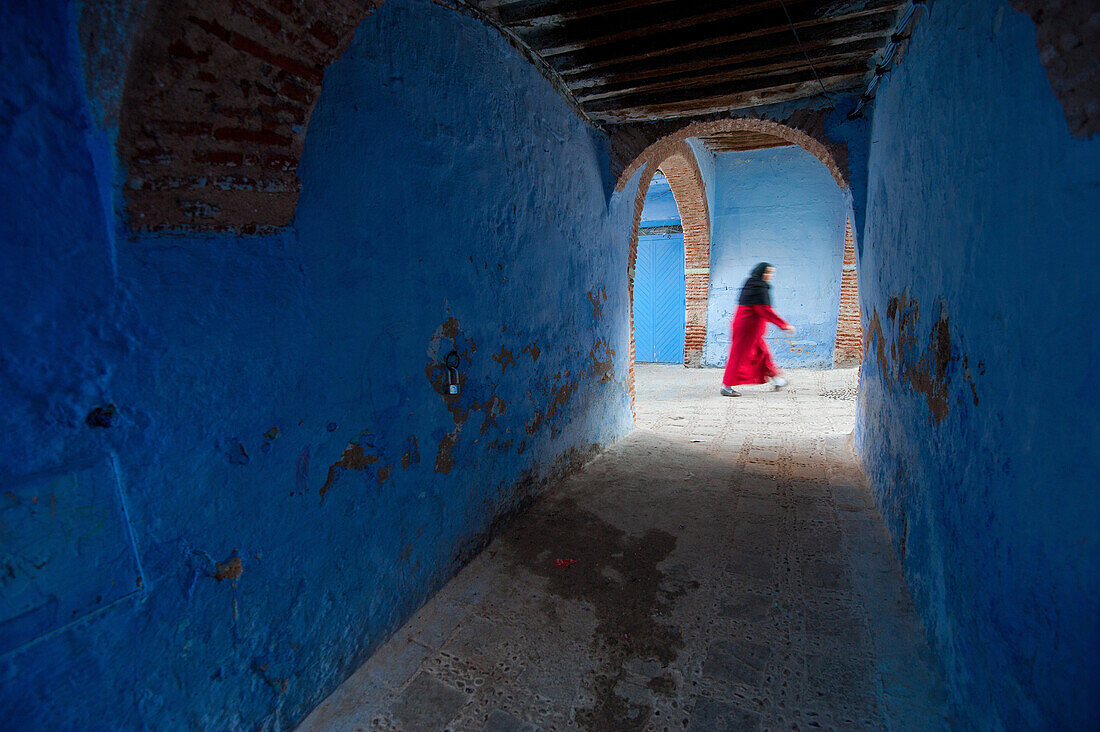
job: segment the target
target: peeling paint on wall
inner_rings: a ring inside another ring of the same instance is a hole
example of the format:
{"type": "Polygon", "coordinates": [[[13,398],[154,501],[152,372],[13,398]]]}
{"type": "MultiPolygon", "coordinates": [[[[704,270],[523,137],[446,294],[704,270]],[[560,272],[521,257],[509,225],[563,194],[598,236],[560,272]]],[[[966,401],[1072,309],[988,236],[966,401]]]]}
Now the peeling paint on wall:
{"type": "Polygon", "coordinates": [[[1018,0],[1039,23],[1038,41],[1032,21],[998,0],[962,0],[934,5],[914,32],[904,61],[877,88],[869,136],[867,203],[860,258],[860,291],[868,340],[861,378],[855,441],[938,661],[944,668],[959,727],[970,729],[1084,729],[1100,718],[1100,670],[1094,649],[1100,646],[1100,544],[1096,540],[1100,503],[1095,476],[1100,457],[1099,389],[1100,350],[1092,323],[1097,307],[1100,252],[1095,212],[1100,208],[1100,141],[1081,138],[1098,118],[1084,104],[1096,70],[1097,49],[1073,20],[1085,4],[1018,0]]]}
{"type": "Polygon", "coordinates": [[[593,376],[598,377],[601,383],[613,382],[615,377],[614,360],[615,351],[605,339],[597,339],[591,349],[589,356],[591,361],[590,372],[593,376]]]}
{"type": "Polygon", "coordinates": [[[885,338],[877,309],[872,311],[864,338],[875,349],[876,359],[884,382],[892,394],[894,382],[907,385],[914,392],[924,396],[933,422],[940,423],[950,411],[951,379],[961,370],[953,367],[962,358],[961,377],[968,385],[976,406],[978,402],[978,392],[969,368],[969,356],[960,353],[960,348],[952,343],[951,328],[946,305],[941,299],[938,303],[938,315],[925,336],[922,328],[919,302],[903,293],[890,297],[887,309],[887,318],[892,326],[888,358],[885,338]]]}
{"type": "Polygon", "coordinates": [[[606,293],[602,287],[598,291],[594,292],[591,291],[587,293],[587,297],[591,304],[592,308],[592,319],[595,325],[603,321],[602,305],[607,299],[606,293]]]}
{"type": "Polygon", "coordinates": [[[511,351],[507,349],[502,345],[499,353],[493,355],[492,359],[499,364],[501,368],[501,373],[503,373],[509,365],[515,366],[515,359],[511,351]]]}
{"type": "Polygon", "coordinates": [[[404,470],[408,470],[411,466],[420,462],[417,437],[414,435],[408,438],[408,447],[401,457],[401,464],[404,470]]]}
{"type": "MultiPolygon", "coordinates": [[[[453,453],[465,425],[472,413],[480,411],[485,415],[480,431],[483,435],[495,422],[496,417],[505,411],[507,405],[495,392],[495,385],[489,385],[490,393],[484,401],[478,401],[469,388],[464,387],[460,379],[458,395],[449,392],[451,377],[443,357],[452,350],[458,354],[459,363],[458,374],[468,373],[472,366],[471,355],[477,351],[477,345],[463,333],[457,319],[451,315],[436,331],[432,338],[428,351],[429,360],[425,368],[427,378],[435,392],[442,397],[453,422],[453,429],[439,440],[435,464],[436,473],[448,474],[454,466],[453,453]]],[[[501,374],[505,370],[502,363],[501,374]]]]}
{"type": "Polygon", "coordinates": [[[345,448],[340,460],[330,466],[326,480],[318,492],[323,504],[327,492],[331,489],[342,473],[347,470],[364,471],[379,461],[379,456],[366,453],[364,445],[368,447],[373,447],[370,441],[370,430],[364,430],[356,441],[349,442],[345,448]]]}
{"type": "Polygon", "coordinates": [[[234,584],[243,572],[243,563],[239,556],[234,556],[224,562],[218,562],[215,566],[214,578],[219,582],[228,579],[233,580],[234,584]]]}
{"type": "Polygon", "coordinates": [[[454,459],[452,454],[459,437],[459,428],[456,427],[455,431],[450,432],[440,439],[437,450],[435,465],[435,472],[443,474],[449,473],[454,465],[454,459]]]}
{"type": "Polygon", "coordinates": [[[534,434],[545,424],[550,424],[553,430],[552,420],[567,403],[577,387],[577,380],[570,380],[565,383],[561,383],[561,374],[557,374],[556,379],[557,385],[550,389],[547,405],[544,410],[536,410],[533,418],[528,421],[525,429],[528,435],[534,434]]]}
{"type": "MultiPolygon", "coordinates": [[[[63,0],[0,4],[0,44],[10,62],[0,97],[13,133],[0,138],[3,240],[27,242],[0,271],[4,352],[0,373],[0,471],[19,504],[0,496],[0,510],[18,518],[28,546],[50,549],[53,561],[28,550],[22,604],[0,629],[6,683],[0,686],[0,707],[10,728],[290,729],[540,490],[631,428],[625,388],[628,301],[624,285],[630,212],[606,187],[606,144],[496,31],[428,0],[391,0],[357,28],[346,54],[327,68],[294,174],[302,183],[292,221],[268,234],[132,232],[115,216],[125,207],[111,131],[94,127],[84,90],[73,8],[63,0]],[[104,473],[78,492],[37,489],[37,477],[73,475],[102,462],[104,473]],[[460,394],[443,393],[446,373],[430,367],[453,349],[460,353],[460,394]],[[63,681],[87,667],[98,671],[78,686],[63,681]],[[593,320],[589,292],[599,296],[600,321],[593,320]],[[72,521],[68,539],[50,522],[72,521]],[[566,385],[571,393],[544,415],[566,385]],[[543,427],[525,432],[538,411],[543,427]]],[[[256,212],[223,209],[220,218],[247,218],[256,212]]],[[[239,4],[208,3],[204,17],[239,4]]],[[[216,204],[234,198],[215,181],[216,204]]]]}

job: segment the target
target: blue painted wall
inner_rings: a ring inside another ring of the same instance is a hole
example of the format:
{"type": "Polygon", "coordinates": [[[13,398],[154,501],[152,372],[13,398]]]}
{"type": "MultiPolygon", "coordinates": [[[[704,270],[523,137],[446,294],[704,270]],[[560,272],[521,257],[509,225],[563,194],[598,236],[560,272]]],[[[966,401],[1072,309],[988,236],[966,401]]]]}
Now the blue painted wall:
{"type": "Polygon", "coordinates": [[[847,196],[818,159],[798,146],[789,146],[741,153],[722,153],[715,156],[713,179],[705,182],[713,191],[710,285],[704,364],[711,366],[724,366],[730,348],[730,325],[742,284],[756,263],[767,260],[778,270],[772,285],[772,303],[777,312],[799,329],[793,335],[769,327],[766,338],[780,367],[831,367],[839,309],[847,196]]]}
{"type": "Polygon", "coordinates": [[[681,221],[679,212],[667,178],[658,170],[651,178],[643,207],[640,222],[640,227],[655,226],[680,225],[681,221]]]}
{"type": "Polygon", "coordinates": [[[6,266],[0,269],[0,415],[4,581],[0,620],[0,701],[5,729],[286,729],[328,693],[477,549],[495,518],[517,507],[542,480],[632,428],[626,384],[629,325],[625,270],[636,181],[608,201],[606,142],[575,117],[548,82],[493,30],[427,0],[391,0],[361,26],[348,52],[328,70],[301,161],[302,193],[294,225],[271,236],[131,236],[113,216],[119,201],[109,131],[94,126],[84,92],[73,8],[65,2],[0,5],[0,52],[8,77],[0,89],[1,225],[6,266]],[[461,395],[448,398],[440,361],[453,347],[461,354],[461,395]]]}
{"type": "Polygon", "coordinates": [[[876,95],[871,134],[866,226],[860,272],[863,315],[870,335],[862,376],[857,441],[936,652],[944,664],[962,727],[977,729],[1094,729],[1100,716],[1100,622],[1100,494],[1095,487],[1100,448],[1099,340],[1093,319],[1100,306],[1100,227],[1100,141],[1072,138],[1037,53],[1033,23],[1003,2],[967,0],[935,4],[921,21],[905,59],[876,95]]]}
{"type": "Polygon", "coordinates": [[[715,201],[714,197],[715,189],[716,160],[717,156],[698,138],[687,138],[685,141],[692,151],[703,182],[708,212],[713,212],[715,208],[715,201]]]}

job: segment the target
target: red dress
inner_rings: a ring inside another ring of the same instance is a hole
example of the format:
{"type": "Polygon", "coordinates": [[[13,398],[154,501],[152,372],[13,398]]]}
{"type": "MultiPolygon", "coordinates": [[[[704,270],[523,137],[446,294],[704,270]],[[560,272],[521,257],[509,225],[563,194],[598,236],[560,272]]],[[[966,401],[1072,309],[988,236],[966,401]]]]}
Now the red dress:
{"type": "Polygon", "coordinates": [[[732,340],[730,353],[723,379],[723,385],[728,387],[743,384],[758,384],[765,383],[768,377],[777,375],[778,371],[765,342],[763,337],[768,321],[781,328],[787,327],[788,323],[778,316],[769,305],[756,305],[739,305],[732,323],[732,340]]]}

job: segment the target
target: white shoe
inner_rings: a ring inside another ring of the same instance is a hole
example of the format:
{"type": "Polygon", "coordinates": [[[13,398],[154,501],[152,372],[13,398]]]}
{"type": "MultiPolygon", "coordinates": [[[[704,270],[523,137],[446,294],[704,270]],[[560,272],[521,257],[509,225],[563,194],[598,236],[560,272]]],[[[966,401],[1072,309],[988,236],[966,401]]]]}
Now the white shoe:
{"type": "Polygon", "coordinates": [[[776,376],[771,378],[774,387],[777,389],[784,387],[788,384],[787,380],[780,376],[776,376]]]}
{"type": "Polygon", "coordinates": [[[739,392],[735,391],[732,387],[723,386],[720,391],[721,395],[729,397],[735,397],[740,396],[739,392]]]}

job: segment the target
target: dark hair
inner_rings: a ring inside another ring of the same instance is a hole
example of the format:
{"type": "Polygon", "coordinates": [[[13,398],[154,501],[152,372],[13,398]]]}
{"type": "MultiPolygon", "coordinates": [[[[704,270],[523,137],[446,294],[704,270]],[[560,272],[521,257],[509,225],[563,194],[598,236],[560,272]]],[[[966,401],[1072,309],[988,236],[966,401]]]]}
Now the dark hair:
{"type": "Polygon", "coordinates": [[[761,279],[768,268],[774,266],[767,262],[761,262],[754,267],[751,273],[750,277],[754,279],[761,279]]]}

